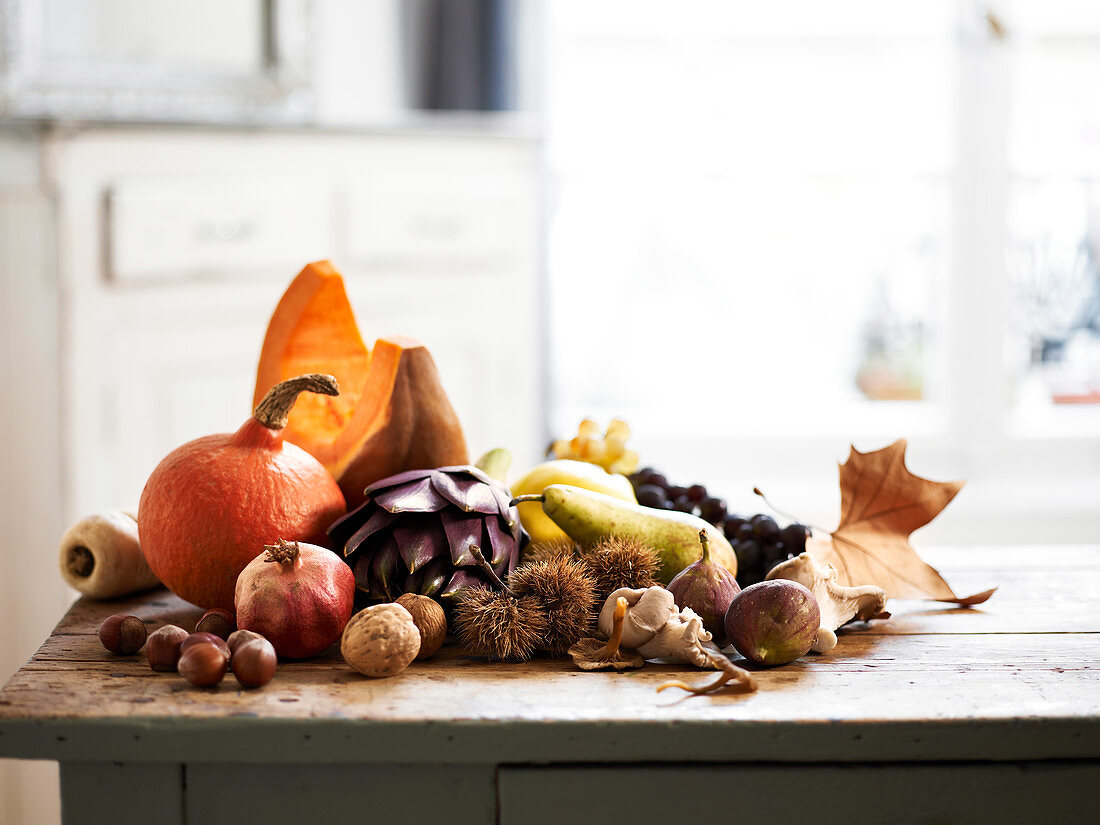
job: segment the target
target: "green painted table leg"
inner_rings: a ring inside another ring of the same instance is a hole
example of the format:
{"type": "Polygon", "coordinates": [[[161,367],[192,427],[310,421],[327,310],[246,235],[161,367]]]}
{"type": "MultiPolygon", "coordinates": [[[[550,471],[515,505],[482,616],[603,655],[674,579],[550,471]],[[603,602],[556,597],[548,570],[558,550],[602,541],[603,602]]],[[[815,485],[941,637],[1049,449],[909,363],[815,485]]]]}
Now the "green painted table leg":
{"type": "Polygon", "coordinates": [[[97,762],[61,762],[60,767],[62,818],[64,825],[151,825],[184,825],[184,767],[180,764],[97,762]]]}

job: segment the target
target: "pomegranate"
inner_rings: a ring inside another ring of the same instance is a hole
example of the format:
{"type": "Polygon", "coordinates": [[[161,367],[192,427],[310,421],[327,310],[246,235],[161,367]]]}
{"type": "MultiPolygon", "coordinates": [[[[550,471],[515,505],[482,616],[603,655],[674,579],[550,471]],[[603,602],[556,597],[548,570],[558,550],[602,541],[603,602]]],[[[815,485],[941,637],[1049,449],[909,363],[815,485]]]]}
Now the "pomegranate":
{"type": "Polygon", "coordinates": [[[352,614],[356,589],[353,570],[335,553],[325,548],[305,543],[281,540],[275,545],[269,546],[244,568],[237,580],[235,602],[238,628],[266,636],[280,656],[297,659],[313,657],[339,639],[352,614]]]}
{"type": "Polygon", "coordinates": [[[233,609],[236,577],[264,546],[283,538],[324,544],[328,526],[346,512],[345,500],[335,480],[315,457],[282,439],[293,402],[303,390],[336,396],[338,389],[334,377],[316,374],[291,379],[274,386],[236,433],[201,437],[174,450],[154,469],[142,493],[138,515],[139,543],[155,576],[180,597],[204,608],[233,609]]]}

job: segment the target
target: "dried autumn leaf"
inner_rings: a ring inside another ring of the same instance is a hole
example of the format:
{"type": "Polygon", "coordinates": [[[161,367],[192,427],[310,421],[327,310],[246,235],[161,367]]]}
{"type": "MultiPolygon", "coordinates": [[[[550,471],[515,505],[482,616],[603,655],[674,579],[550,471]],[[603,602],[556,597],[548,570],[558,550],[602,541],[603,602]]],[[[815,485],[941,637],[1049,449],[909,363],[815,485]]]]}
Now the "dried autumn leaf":
{"type": "Polygon", "coordinates": [[[839,583],[851,586],[873,584],[885,588],[888,598],[920,598],[967,605],[980,604],[989,598],[996,588],[966,597],[958,597],[938,572],[920,558],[909,543],[909,535],[939,514],[962,488],[963,482],[936,482],[914,475],[906,468],[904,459],[907,442],[902,439],[881,450],[862,454],[853,447],[847,461],[840,466],[841,508],[842,513],[839,525],[828,540],[810,540],[806,550],[819,561],[831,563],[837,570],[839,583]]]}

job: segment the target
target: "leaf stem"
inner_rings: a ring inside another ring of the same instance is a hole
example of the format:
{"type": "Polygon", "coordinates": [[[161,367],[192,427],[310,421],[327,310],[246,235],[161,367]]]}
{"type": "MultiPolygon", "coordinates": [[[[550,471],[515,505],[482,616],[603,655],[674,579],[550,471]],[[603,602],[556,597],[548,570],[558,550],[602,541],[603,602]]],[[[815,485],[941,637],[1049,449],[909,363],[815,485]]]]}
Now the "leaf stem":
{"type": "Polygon", "coordinates": [[[802,521],[796,516],[782,510],[775,506],[765,495],[759,488],[755,487],[753,489],[754,494],[760,497],[764,501],[766,505],[776,513],[797,523],[810,527],[812,531],[819,532],[829,536],[834,536],[833,532],[814,524],[802,521]]]}

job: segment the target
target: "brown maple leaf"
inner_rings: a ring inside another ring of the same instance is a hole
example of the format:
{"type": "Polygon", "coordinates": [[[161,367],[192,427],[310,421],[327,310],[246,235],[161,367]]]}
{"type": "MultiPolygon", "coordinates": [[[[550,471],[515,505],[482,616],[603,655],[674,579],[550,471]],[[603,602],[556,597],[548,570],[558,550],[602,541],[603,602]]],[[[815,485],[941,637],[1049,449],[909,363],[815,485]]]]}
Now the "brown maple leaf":
{"type": "Polygon", "coordinates": [[[879,451],[861,453],[852,447],[848,460],[839,467],[842,511],[839,525],[828,540],[811,540],[806,548],[817,560],[830,563],[838,570],[840,583],[852,586],[874,584],[884,588],[889,598],[918,598],[969,605],[980,604],[989,598],[996,588],[966,597],[958,597],[939,573],[919,557],[909,542],[909,534],[929,522],[947,506],[963,486],[963,482],[936,482],[914,475],[906,468],[904,459],[907,442],[902,439],[879,451]]]}

